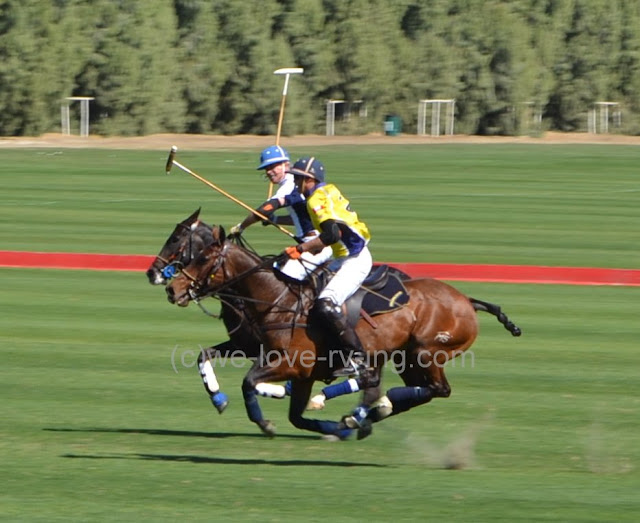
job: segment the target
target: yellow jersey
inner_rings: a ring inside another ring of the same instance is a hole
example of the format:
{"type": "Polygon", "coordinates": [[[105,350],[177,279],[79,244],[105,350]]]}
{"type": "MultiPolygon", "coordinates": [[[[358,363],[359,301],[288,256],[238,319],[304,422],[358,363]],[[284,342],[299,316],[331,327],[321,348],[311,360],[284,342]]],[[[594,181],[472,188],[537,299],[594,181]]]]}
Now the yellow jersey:
{"type": "Polygon", "coordinates": [[[320,224],[327,220],[335,220],[341,232],[341,239],[332,245],[333,255],[337,258],[358,254],[368,243],[370,239],[370,234],[366,224],[360,221],[356,213],[351,210],[349,202],[341,193],[335,185],[322,183],[316,186],[313,192],[307,198],[307,207],[312,223],[317,230],[321,230],[320,224]]]}

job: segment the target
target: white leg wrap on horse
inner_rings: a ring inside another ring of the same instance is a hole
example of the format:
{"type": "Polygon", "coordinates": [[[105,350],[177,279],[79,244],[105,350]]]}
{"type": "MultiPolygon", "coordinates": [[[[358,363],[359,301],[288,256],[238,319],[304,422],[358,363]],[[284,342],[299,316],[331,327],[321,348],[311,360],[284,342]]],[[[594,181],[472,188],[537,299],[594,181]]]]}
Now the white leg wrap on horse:
{"type": "Polygon", "coordinates": [[[324,394],[320,393],[320,394],[314,396],[310,399],[306,408],[308,410],[322,410],[325,406],[325,402],[326,398],[324,394]]]}
{"type": "Polygon", "coordinates": [[[256,392],[261,396],[265,397],[269,397],[281,399],[285,397],[286,395],[285,387],[281,385],[266,383],[258,383],[255,388],[256,392]]]}
{"type": "Polygon", "coordinates": [[[371,409],[377,409],[381,419],[383,419],[391,415],[393,411],[393,406],[389,398],[385,395],[380,398],[372,404],[371,409]]]}
{"type": "Polygon", "coordinates": [[[348,383],[351,389],[351,392],[358,392],[360,389],[357,380],[353,378],[349,378],[348,383]]]}
{"type": "Polygon", "coordinates": [[[220,388],[219,384],[215,375],[211,362],[207,359],[202,363],[199,364],[199,370],[202,378],[207,388],[212,394],[218,392],[220,388]]]}

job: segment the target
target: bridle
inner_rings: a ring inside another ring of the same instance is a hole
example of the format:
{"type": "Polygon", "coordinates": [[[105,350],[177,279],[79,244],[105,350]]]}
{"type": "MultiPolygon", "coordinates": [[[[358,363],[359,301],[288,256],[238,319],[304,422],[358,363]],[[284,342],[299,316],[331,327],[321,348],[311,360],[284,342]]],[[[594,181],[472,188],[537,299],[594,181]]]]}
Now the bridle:
{"type": "Polygon", "coordinates": [[[225,264],[230,248],[230,242],[225,240],[212,268],[207,271],[207,276],[199,279],[187,270],[182,268],[181,272],[190,283],[188,293],[191,300],[204,310],[199,300],[207,296],[215,297],[229,306],[237,310],[233,303],[230,303],[230,299],[263,304],[289,312],[299,313],[299,310],[283,306],[278,303],[290,288],[286,285],[279,297],[272,301],[261,300],[238,295],[235,291],[231,290],[234,285],[255,273],[273,266],[274,262],[282,256],[273,256],[261,257],[261,261],[252,267],[234,277],[228,278],[228,271],[225,264]],[[207,288],[205,281],[214,278],[221,282],[213,292],[207,288]],[[222,278],[217,278],[216,274],[222,270],[222,278]]]}
{"type": "MultiPolygon", "coordinates": [[[[229,243],[225,241],[212,268],[207,272],[208,278],[212,279],[215,278],[215,274],[222,269],[223,279],[224,280],[226,276],[224,265],[227,254],[229,250],[229,243]]],[[[189,272],[186,268],[182,268],[181,273],[191,282],[189,288],[189,295],[191,299],[197,303],[202,296],[197,293],[202,289],[202,284],[200,280],[189,272]]],[[[211,295],[216,296],[217,292],[211,295]]]]}
{"type": "Polygon", "coordinates": [[[177,272],[181,270],[191,262],[195,258],[194,247],[194,235],[197,228],[200,223],[199,221],[189,226],[179,222],[176,227],[182,228],[183,230],[188,232],[188,241],[182,244],[178,250],[166,258],[160,255],[156,255],[156,259],[161,261],[165,266],[160,271],[163,277],[169,280],[174,277],[177,272]],[[188,252],[186,256],[183,254],[188,247],[188,252]]]}
{"type": "MultiPolygon", "coordinates": [[[[200,279],[189,272],[186,268],[182,268],[180,272],[190,283],[189,287],[187,291],[190,298],[205,314],[212,317],[219,318],[220,316],[211,312],[202,304],[201,299],[208,296],[214,297],[235,311],[236,315],[242,319],[245,315],[234,302],[239,298],[234,292],[226,293],[221,291],[262,268],[262,265],[251,269],[240,275],[233,278],[227,279],[227,272],[225,267],[225,263],[230,247],[230,243],[226,240],[222,245],[222,247],[213,266],[207,272],[206,280],[214,279],[217,273],[222,270],[222,283],[214,292],[210,293],[207,288],[203,289],[203,283],[205,278],[200,279]]],[[[237,326],[228,333],[231,334],[240,328],[244,320],[241,319],[237,326]]]]}

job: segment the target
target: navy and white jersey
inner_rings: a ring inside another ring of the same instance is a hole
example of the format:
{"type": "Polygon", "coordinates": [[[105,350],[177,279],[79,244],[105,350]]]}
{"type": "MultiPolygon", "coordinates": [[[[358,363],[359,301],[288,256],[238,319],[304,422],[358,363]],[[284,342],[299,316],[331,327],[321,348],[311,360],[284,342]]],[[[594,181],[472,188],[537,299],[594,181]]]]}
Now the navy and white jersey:
{"type": "Polygon", "coordinates": [[[271,199],[284,200],[286,206],[294,224],[297,237],[302,238],[306,236],[315,229],[314,228],[308,212],[305,198],[297,189],[294,182],[294,178],[291,173],[287,173],[283,179],[278,185],[278,189],[271,199]]]}

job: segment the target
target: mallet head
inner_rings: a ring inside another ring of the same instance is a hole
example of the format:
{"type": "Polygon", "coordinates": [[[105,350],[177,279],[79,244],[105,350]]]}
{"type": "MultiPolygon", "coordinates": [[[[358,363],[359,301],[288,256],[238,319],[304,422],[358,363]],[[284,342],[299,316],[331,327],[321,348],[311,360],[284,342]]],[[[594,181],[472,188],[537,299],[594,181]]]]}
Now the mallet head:
{"type": "Polygon", "coordinates": [[[301,74],[305,71],[304,70],[303,68],[282,68],[274,71],[275,76],[276,75],[284,75],[297,74],[301,74]]]}
{"type": "Polygon", "coordinates": [[[172,166],[173,166],[174,158],[177,151],[177,146],[173,145],[171,148],[166,164],[166,175],[170,174],[172,166]]]}

